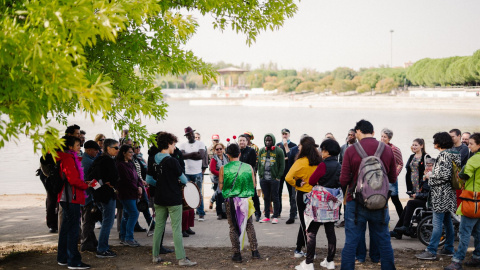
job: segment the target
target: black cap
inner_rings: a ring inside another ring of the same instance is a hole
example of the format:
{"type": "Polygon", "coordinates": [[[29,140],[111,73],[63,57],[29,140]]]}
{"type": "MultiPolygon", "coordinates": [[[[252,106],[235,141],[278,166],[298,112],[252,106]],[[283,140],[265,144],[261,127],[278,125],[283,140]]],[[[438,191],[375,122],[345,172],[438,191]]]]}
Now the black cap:
{"type": "Polygon", "coordinates": [[[92,140],[90,140],[84,143],[84,149],[93,149],[91,148],[98,150],[100,150],[101,149],[99,145],[94,141],[92,140]]]}
{"type": "Polygon", "coordinates": [[[290,133],[290,130],[286,128],[285,128],[281,130],[281,133],[290,133]]]}

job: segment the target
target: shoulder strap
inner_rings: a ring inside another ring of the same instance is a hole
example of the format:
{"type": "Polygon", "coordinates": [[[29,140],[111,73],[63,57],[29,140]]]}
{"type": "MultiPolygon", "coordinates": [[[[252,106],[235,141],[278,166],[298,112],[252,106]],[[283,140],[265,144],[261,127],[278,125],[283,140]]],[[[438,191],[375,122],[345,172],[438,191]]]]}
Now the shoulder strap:
{"type": "Polygon", "coordinates": [[[363,148],[360,143],[361,142],[357,142],[353,144],[354,147],[359,155],[362,159],[368,156],[363,148]]]}
{"type": "Polygon", "coordinates": [[[383,142],[379,142],[379,144],[376,151],[374,155],[375,156],[378,158],[380,158],[385,148],[385,144],[383,142]]]}
{"type": "Polygon", "coordinates": [[[240,162],[240,165],[233,181],[232,186],[229,192],[231,192],[234,186],[240,170],[243,163],[244,162],[240,162]]]}

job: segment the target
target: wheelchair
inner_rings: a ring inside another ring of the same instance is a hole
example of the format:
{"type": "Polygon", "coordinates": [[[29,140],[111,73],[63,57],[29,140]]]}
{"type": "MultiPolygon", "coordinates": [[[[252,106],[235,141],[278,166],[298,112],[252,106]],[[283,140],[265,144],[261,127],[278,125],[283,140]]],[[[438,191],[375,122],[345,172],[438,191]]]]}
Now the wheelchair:
{"type": "MultiPolygon", "coordinates": [[[[429,244],[433,229],[432,219],[433,217],[433,210],[423,207],[415,208],[409,228],[407,232],[413,234],[418,238],[420,242],[426,246],[430,245],[429,244]]],[[[460,221],[460,217],[455,214],[456,213],[451,213],[452,223],[453,223],[455,240],[457,240],[458,236],[460,221]]],[[[446,235],[445,230],[443,227],[442,235],[439,242],[439,246],[444,245],[446,240],[446,235]]],[[[413,237],[412,235],[409,236],[413,237]]]]}

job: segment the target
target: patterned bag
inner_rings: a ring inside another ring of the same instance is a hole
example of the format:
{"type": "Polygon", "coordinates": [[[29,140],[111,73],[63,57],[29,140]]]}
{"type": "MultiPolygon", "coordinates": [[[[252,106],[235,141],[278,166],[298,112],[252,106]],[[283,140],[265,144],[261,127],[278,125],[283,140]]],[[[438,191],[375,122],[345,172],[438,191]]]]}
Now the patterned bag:
{"type": "Polygon", "coordinates": [[[311,222],[319,222],[323,223],[328,222],[334,222],[339,220],[339,210],[341,205],[343,201],[343,194],[341,188],[327,188],[317,185],[313,187],[311,192],[304,195],[304,201],[306,204],[306,208],[304,214],[306,228],[308,228],[311,222]]]}

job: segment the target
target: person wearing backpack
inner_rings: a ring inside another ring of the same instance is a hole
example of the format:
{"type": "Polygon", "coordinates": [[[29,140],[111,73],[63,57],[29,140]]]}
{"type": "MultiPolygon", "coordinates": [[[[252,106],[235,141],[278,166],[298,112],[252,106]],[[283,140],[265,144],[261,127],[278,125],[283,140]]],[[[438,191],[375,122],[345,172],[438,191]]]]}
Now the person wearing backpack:
{"type": "Polygon", "coordinates": [[[432,206],[433,213],[432,222],[433,228],[429,244],[424,252],[416,255],[416,258],[424,260],[436,260],[437,251],[440,239],[442,235],[443,228],[442,224],[445,226],[446,238],[444,248],[438,252],[439,255],[453,256],[454,252],[454,231],[451,216],[457,209],[456,192],[452,185],[453,163],[460,167],[460,153],[449,150],[454,144],[450,135],[446,132],[438,132],[433,137],[434,148],[440,151],[432,170],[432,174],[427,174],[428,182],[431,189],[430,194],[430,202],[432,206]]]}
{"type": "Polygon", "coordinates": [[[388,223],[390,219],[388,209],[388,183],[395,183],[397,179],[396,165],[392,149],[374,138],[374,127],[368,120],[359,120],[354,128],[358,142],[346,149],[342,164],[340,179],[342,187],[347,187],[347,201],[345,209],[345,243],[342,252],[342,258],[341,269],[350,270],[355,268],[355,259],[356,251],[361,235],[365,232],[367,222],[370,229],[370,239],[375,239],[375,243],[380,251],[381,261],[381,269],[395,270],[393,251],[391,244],[388,223]],[[359,167],[369,160],[371,165],[359,167]],[[371,176],[369,182],[364,180],[371,176]]]}
{"type": "Polygon", "coordinates": [[[85,204],[85,191],[89,186],[90,182],[85,182],[80,159],[77,154],[80,149],[80,139],[76,137],[68,136],[63,137],[65,144],[65,150],[57,152],[57,160],[60,164],[60,174],[64,181],[63,187],[59,193],[57,200],[62,208],[62,224],[60,228],[57,252],[57,259],[58,265],[66,266],[70,269],[89,269],[90,265],[86,264],[81,261],[82,258],[77,245],[79,237],[79,233],[81,213],[80,207],[85,204]]]}
{"type": "MultiPolygon", "coordinates": [[[[457,211],[457,215],[461,215],[461,219],[459,231],[459,245],[457,250],[453,256],[451,264],[443,269],[448,270],[455,270],[462,269],[462,263],[465,258],[471,235],[474,236],[475,249],[473,253],[472,257],[469,261],[465,262],[465,266],[472,267],[480,267],[480,215],[477,211],[476,216],[474,212],[474,207],[469,208],[468,205],[464,209],[463,204],[472,204],[470,205],[480,204],[478,201],[469,201],[464,200],[457,211]]],[[[480,192],[480,140],[480,133],[474,133],[469,139],[469,145],[468,147],[472,153],[475,153],[467,162],[459,177],[466,181],[464,190],[461,192],[480,192]]],[[[461,195],[460,198],[468,197],[464,195],[461,195]]]]}

